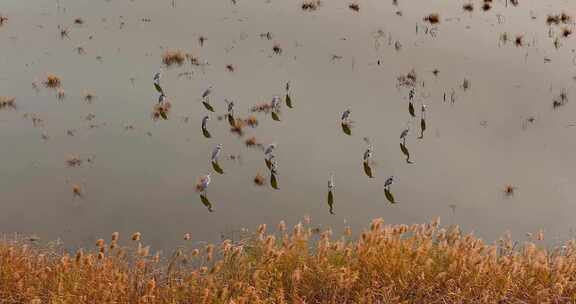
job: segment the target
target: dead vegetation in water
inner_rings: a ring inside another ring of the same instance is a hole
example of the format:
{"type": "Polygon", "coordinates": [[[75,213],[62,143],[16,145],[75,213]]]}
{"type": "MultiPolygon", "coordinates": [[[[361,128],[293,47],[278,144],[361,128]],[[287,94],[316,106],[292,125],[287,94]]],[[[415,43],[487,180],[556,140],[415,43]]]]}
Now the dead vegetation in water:
{"type": "Polygon", "coordinates": [[[321,4],[321,1],[319,0],[305,0],[301,5],[301,9],[304,11],[314,11],[320,8],[321,4]]]}
{"type": "Polygon", "coordinates": [[[251,303],[255,304],[274,303],[570,303],[576,293],[576,241],[568,241],[548,250],[540,246],[544,236],[543,231],[528,235],[524,242],[516,242],[506,235],[490,245],[471,234],[463,234],[458,227],[442,228],[436,223],[405,225],[385,225],[382,220],[375,220],[356,238],[351,236],[351,228],[346,228],[341,236],[334,237],[331,229],[322,229],[299,223],[288,231],[284,222],[279,223],[276,234],[268,234],[266,225],[260,225],[253,235],[244,234],[241,241],[224,240],[218,244],[209,244],[198,247],[184,245],[168,256],[152,253],[150,247],[143,244],[141,233],[135,233],[124,242],[118,232],[106,239],[98,239],[93,248],[68,252],[57,245],[45,246],[31,243],[31,238],[1,238],[0,243],[0,272],[4,281],[0,286],[0,298],[10,300],[6,303],[49,303],[56,298],[61,303],[87,304],[92,303],[251,303]]]}
{"type": "Polygon", "coordinates": [[[162,62],[165,66],[170,67],[175,65],[179,66],[183,65],[187,57],[185,53],[179,50],[166,50],[162,55],[162,62]]]}
{"type": "Polygon", "coordinates": [[[435,13],[432,13],[427,16],[423,18],[423,20],[431,24],[436,24],[440,23],[440,18],[439,14],[435,13]]]}
{"type": "Polygon", "coordinates": [[[56,75],[52,74],[48,74],[46,77],[46,78],[43,83],[46,88],[50,88],[55,89],[60,88],[62,84],[60,79],[61,78],[56,75]]]}
{"type": "Polygon", "coordinates": [[[13,97],[0,96],[0,110],[3,109],[16,109],[16,99],[17,98],[13,97]]]}
{"type": "Polygon", "coordinates": [[[401,75],[397,77],[397,87],[413,88],[416,87],[418,78],[416,73],[414,69],[404,75],[401,75]]]}
{"type": "Polygon", "coordinates": [[[349,9],[356,12],[359,12],[360,8],[360,5],[357,3],[350,3],[348,6],[349,9]]]}

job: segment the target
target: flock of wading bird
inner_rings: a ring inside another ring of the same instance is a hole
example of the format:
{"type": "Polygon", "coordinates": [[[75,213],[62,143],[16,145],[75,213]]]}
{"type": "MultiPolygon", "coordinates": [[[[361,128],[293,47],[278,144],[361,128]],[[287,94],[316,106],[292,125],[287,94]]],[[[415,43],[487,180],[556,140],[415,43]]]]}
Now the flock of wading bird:
{"type": "MultiPolygon", "coordinates": [[[[423,101],[428,97],[422,93],[425,84],[416,76],[416,72],[413,70],[408,73],[397,77],[397,88],[404,89],[408,108],[409,120],[399,136],[401,153],[405,156],[406,163],[413,164],[406,141],[415,121],[419,120],[419,132],[418,139],[423,139],[426,128],[426,106],[423,101]],[[417,92],[421,93],[418,98],[417,92]]],[[[558,49],[562,44],[560,39],[571,37],[574,24],[569,13],[548,14],[544,21],[549,28],[547,37],[552,38],[554,48],[558,49]]],[[[260,148],[270,177],[270,184],[273,189],[279,189],[278,174],[278,163],[275,155],[276,143],[265,145],[258,142],[254,136],[244,141],[247,146],[260,148]]],[[[268,102],[251,107],[251,113],[260,112],[269,113],[274,121],[280,121],[281,106],[285,103],[288,108],[293,108],[291,89],[291,82],[286,82],[284,101],[281,96],[276,95],[268,102]]],[[[233,133],[241,135],[244,127],[257,127],[258,119],[252,115],[246,118],[236,117],[234,101],[225,99],[226,114],[217,116],[218,120],[227,119],[233,133]]],[[[153,76],[154,86],[159,95],[152,112],[153,119],[168,119],[171,105],[161,84],[162,69],[153,76]]],[[[197,57],[177,51],[166,50],[162,57],[163,64],[168,67],[174,64],[179,66],[188,61],[195,66],[206,66],[197,57]]],[[[209,211],[213,211],[212,204],[208,198],[207,191],[212,179],[210,173],[200,177],[195,187],[202,201],[209,211]]],[[[370,178],[374,178],[372,157],[375,150],[369,138],[364,137],[367,146],[362,158],[363,172],[370,178]]],[[[442,21],[438,13],[431,13],[421,19],[431,26],[420,27],[416,22],[416,33],[422,32],[433,37],[438,33],[435,25],[442,21]]],[[[522,34],[514,35],[504,32],[499,35],[499,47],[511,41],[513,46],[520,47],[530,45],[522,34]]],[[[48,88],[57,89],[57,99],[62,100],[66,96],[58,76],[49,73],[42,83],[48,88]]],[[[210,159],[213,170],[220,175],[225,173],[219,162],[224,147],[219,143],[213,150],[210,159]]],[[[352,136],[352,109],[344,109],[340,118],[342,133],[352,136]]],[[[201,93],[200,100],[206,110],[210,113],[215,113],[215,107],[210,101],[215,86],[210,86],[201,93]]],[[[330,213],[334,214],[335,173],[329,173],[327,201],[330,213]]],[[[391,203],[396,203],[391,187],[395,179],[392,175],[384,180],[384,197],[391,203]]],[[[564,106],[568,102],[567,90],[563,88],[551,104],[554,109],[564,106]]],[[[320,0],[304,0],[301,5],[302,11],[314,11],[320,8],[321,4],[320,0]]],[[[0,97],[0,109],[16,109],[15,97],[0,97]]],[[[208,127],[211,116],[206,114],[201,120],[201,130],[204,137],[209,138],[213,137],[208,127]]],[[[77,157],[69,157],[67,164],[74,167],[85,161],[92,162],[92,157],[84,159],[77,157]]],[[[58,32],[61,39],[70,39],[69,29],[63,26],[58,26],[58,32]]],[[[482,0],[480,8],[485,12],[491,10],[494,5],[493,0],[482,0]]],[[[35,127],[44,121],[36,114],[25,114],[24,118],[30,118],[35,127]]],[[[443,100],[454,104],[456,97],[454,89],[444,94],[443,100]]],[[[474,2],[468,1],[462,5],[462,11],[470,13],[475,10],[474,2]]],[[[258,173],[254,178],[254,184],[261,186],[267,183],[266,178],[258,173]]],[[[275,43],[271,48],[274,55],[282,55],[283,49],[279,43],[275,43]]],[[[72,190],[75,196],[82,196],[82,188],[77,184],[72,184],[72,190]]],[[[402,49],[402,44],[397,40],[393,42],[389,35],[389,43],[398,51],[402,49]]],[[[83,99],[90,104],[96,97],[91,93],[84,93],[83,99]]],[[[465,78],[459,87],[464,91],[470,88],[470,81],[465,78]]],[[[82,44],[74,48],[79,55],[86,55],[86,50],[82,44]]],[[[349,9],[356,12],[360,11],[360,5],[354,2],[348,5],[349,9]]],[[[272,32],[260,33],[260,38],[272,41],[272,32]]],[[[515,187],[509,184],[503,191],[507,195],[513,194],[515,187]]],[[[535,121],[535,117],[528,117],[523,122],[523,128],[535,121]]],[[[519,6],[519,0],[506,0],[505,5],[519,6]]],[[[0,14],[0,27],[8,22],[8,17],[0,14]]],[[[201,48],[208,39],[204,36],[199,36],[198,41],[201,48]]],[[[224,66],[228,72],[234,72],[236,68],[231,63],[224,66]]],[[[75,25],[84,25],[84,20],[79,17],[73,20],[75,25]]],[[[384,31],[378,30],[375,36],[376,40],[384,36],[384,31]]],[[[342,59],[340,55],[332,55],[331,61],[342,59]]],[[[66,131],[69,136],[74,136],[75,130],[71,129],[66,131]]],[[[90,114],[84,119],[91,121],[95,115],[90,114]]],[[[439,70],[435,68],[432,72],[434,76],[438,76],[439,70]]],[[[97,128],[99,124],[90,124],[89,128],[97,128]]],[[[177,76],[190,76],[190,73],[181,73],[177,76]]],[[[42,138],[48,140],[49,136],[43,132],[42,138]]],[[[150,18],[143,18],[141,22],[150,22],[150,18]]],[[[102,56],[96,56],[97,61],[103,61],[102,56]]],[[[502,16],[498,15],[498,23],[502,22],[502,16]]],[[[38,90],[36,80],[32,86],[38,90]]],[[[396,15],[402,16],[402,12],[397,10],[396,15]]],[[[392,0],[393,5],[398,5],[397,0],[392,0]]],[[[550,59],[545,57],[544,61],[549,63],[550,59]]],[[[134,129],[131,125],[125,129],[134,129]]],[[[136,79],[130,78],[131,83],[136,79]]],[[[121,28],[125,25],[122,21],[121,28]]],[[[376,65],[380,65],[379,59],[376,65]]],[[[232,0],[233,4],[238,4],[232,0]]]]}
{"type": "MultiPolygon", "coordinates": [[[[278,163],[274,153],[277,147],[276,143],[272,143],[265,146],[256,142],[254,137],[246,141],[247,146],[255,145],[263,149],[263,158],[270,175],[270,184],[273,189],[279,190],[278,179],[278,163]]],[[[168,115],[171,105],[160,82],[162,74],[162,69],[153,75],[153,84],[158,94],[158,103],[154,106],[153,119],[168,119],[168,115]]],[[[226,119],[231,127],[231,131],[241,134],[244,124],[253,126],[257,125],[257,120],[254,116],[244,119],[235,116],[233,100],[224,99],[226,106],[226,114],[218,116],[219,120],[226,119]]],[[[411,118],[417,118],[414,104],[416,93],[417,80],[415,72],[411,72],[398,78],[399,86],[408,87],[408,112],[411,118]]],[[[261,111],[269,113],[274,121],[280,121],[280,115],[283,101],[279,95],[275,95],[269,102],[252,107],[252,111],[261,111]]],[[[210,172],[205,175],[201,176],[195,186],[196,191],[200,196],[202,202],[210,212],[214,211],[212,204],[208,198],[207,191],[212,179],[210,172]]],[[[373,158],[374,149],[369,138],[364,137],[367,147],[362,157],[362,164],[364,172],[369,178],[374,178],[373,169],[373,158]]],[[[224,174],[224,171],[218,160],[223,150],[223,144],[217,144],[214,148],[210,157],[210,162],[214,171],[219,174],[224,174]]],[[[406,139],[410,132],[411,121],[408,121],[405,129],[403,129],[399,137],[400,141],[400,150],[406,158],[406,163],[412,164],[409,151],[406,145],[406,139]]],[[[351,136],[353,123],[351,119],[351,109],[347,109],[342,112],[340,119],[341,127],[344,134],[351,136]]],[[[334,200],[335,184],[334,173],[329,173],[327,201],[330,214],[334,214],[334,200]]],[[[206,110],[211,113],[215,112],[214,106],[209,102],[215,86],[210,86],[202,92],[200,100],[206,110]]],[[[391,187],[394,181],[394,176],[388,176],[384,182],[384,193],[387,200],[393,204],[397,203],[391,191],[391,187]]],[[[420,132],[419,139],[423,139],[426,128],[426,106],[422,100],[420,110],[420,132]]],[[[285,93],[284,102],[288,108],[293,108],[293,103],[291,95],[291,84],[289,80],[285,85],[285,93]]],[[[204,115],[201,122],[201,130],[204,137],[211,138],[212,136],[208,129],[208,123],[211,119],[210,115],[204,115]]],[[[258,185],[265,185],[264,177],[258,174],[254,179],[254,183],[258,185]]]]}

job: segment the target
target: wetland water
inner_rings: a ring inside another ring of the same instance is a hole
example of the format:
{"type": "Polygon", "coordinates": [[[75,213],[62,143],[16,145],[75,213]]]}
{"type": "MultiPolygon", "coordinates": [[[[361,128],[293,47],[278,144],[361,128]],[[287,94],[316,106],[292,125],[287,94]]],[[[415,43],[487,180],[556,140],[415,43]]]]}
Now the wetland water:
{"type": "Polygon", "coordinates": [[[124,236],[140,230],[145,241],[157,248],[173,246],[189,231],[194,241],[212,241],[245,227],[251,229],[262,222],[273,226],[282,219],[292,225],[308,214],[315,225],[341,230],[347,224],[357,231],[377,216],[389,223],[414,223],[441,217],[443,224],[457,224],[490,240],[509,230],[516,236],[543,228],[550,238],[571,238],[576,208],[576,172],[573,159],[576,151],[576,108],[572,102],[576,71],[573,35],[562,37],[562,28],[573,29],[573,21],[547,26],[547,15],[576,11],[576,3],[569,1],[522,1],[516,6],[495,0],[490,11],[481,11],[482,1],[474,1],[474,12],[464,12],[461,1],[358,1],[360,11],[349,10],[347,1],[324,1],[316,11],[303,11],[299,1],[187,1],[117,0],[33,1],[7,0],[0,5],[0,13],[8,18],[0,28],[0,96],[15,96],[16,108],[0,108],[0,231],[39,235],[44,241],[60,238],[68,245],[86,245],[117,230],[124,236]],[[264,147],[275,142],[279,190],[253,184],[256,173],[269,178],[262,150],[244,144],[253,135],[264,147]],[[242,138],[231,132],[227,119],[216,119],[227,112],[224,98],[235,101],[235,117],[255,116],[259,122],[256,128],[245,127],[242,138]],[[279,122],[266,113],[249,113],[254,104],[268,103],[275,94],[283,97],[289,80],[293,109],[282,103],[279,122]],[[151,78],[162,67],[161,85],[171,105],[168,119],[152,119],[151,113],[159,98],[151,78]],[[162,66],[162,54],[167,50],[180,50],[199,59],[199,65],[162,66]],[[398,86],[398,77],[414,70],[417,76],[414,101],[415,119],[408,112],[409,88],[398,86]],[[200,176],[212,172],[208,193],[214,212],[207,211],[194,187],[200,176]],[[368,178],[361,166],[366,147],[365,136],[373,146],[371,167],[375,178],[368,178]],[[56,91],[41,84],[49,73],[59,76],[65,99],[58,100],[56,91]],[[223,176],[213,171],[209,158],[216,144],[224,146],[218,161],[225,172],[223,176]],[[334,215],[330,214],[326,198],[329,173],[335,174],[334,215]],[[352,135],[343,134],[339,119],[345,109],[351,109],[352,135]],[[384,196],[384,182],[391,174],[396,178],[391,189],[398,203],[392,206],[384,196]],[[410,124],[406,143],[412,163],[408,164],[399,147],[399,134],[410,124]],[[217,113],[209,113],[200,102],[203,90],[214,85],[210,100],[217,113]],[[200,127],[203,116],[211,115],[208,127],[212,138],[204,138],[200,127]],[[419,139],[422,101],[427,105],[424,137],[419,139]],[[439,13],[440,23],[432,25],[422,19],[431,13],[439,13]],[[553,107],[564,91],[568,101],[553,107]],[[66,162],[76,157],[82,161],[77,167],[66,162]],[[505,195],[507,185],[514,187],[513,194],[505,195]],[[202,47],[198,37],[207,37],[202,47]],[[72,193],[76,184],[81,195],[72,193]],[[273,52],[276,44],[282,53],[273,52]]]}

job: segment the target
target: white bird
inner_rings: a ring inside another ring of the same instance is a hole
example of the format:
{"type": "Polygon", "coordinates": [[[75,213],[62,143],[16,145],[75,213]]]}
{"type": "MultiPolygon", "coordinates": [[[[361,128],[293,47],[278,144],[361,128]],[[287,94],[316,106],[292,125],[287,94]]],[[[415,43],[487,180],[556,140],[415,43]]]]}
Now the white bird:
{"type": "Polygon", "coordinates": [[[350,109],[346,109],[342,114],[341,119],[343,124],[344,123],[348,123],[349,118],[351,113],[351,110],[350,109]]]}
{"type": "Polygon", "coordinates": [[[405,139],[409,133],[410,128],[409,126],[401,132],[400,139],[405,140],[405,139]]]}
{"type": "Polygon", "coordinates": [[[227,99],[223,100],[226,102],[227,106],[227,110],[229,115],[233,115],[234,111],[234,102],[227,99]]]}
{"type": "Polygon", "coordinates": [[[160,79],[162,74],[162,70],[159,70],[159,71],[155,73],[153,78],[154,84],[159,85],[160,79]]]}
{"type": "Polygon", "coordinates": [[[276,95],[277,96],[273,96],[271,103],[271,107],[273,111],[278,112],[278,111],[280,107],[280,97],[276,95]]]}
{"type": "Polygon", "coordinates": [[[364,151],[363,160],[365,162],[367,162],[371,160],[373,153],[373,146],[370,144],[369,144],[365,152],[364,151]]]}
{"type": "Polygon", "coordinates": [[[207,127],[207,123],[210,119],[210,117],[208,116],[204,116],[202,120],[202,129],[206,129],[207,127]]]}
{"type": "Polygon", "coordinates": [[[203,99],[209,96],[212,92],[213,86],[208,87],[203,93],[202,96],[203,99]]]}
{"type": "Polygon", "coordinates": [[[328,188],[329,192],[333,192],[334,188],[335,190],[334,174],[331,173],[328,181],[328,188]]]}
{"type": "Polygon", "coordinates": [[[390,176],[385,182],[384,186],[385,188],[390,186],[394,181],[394,176],[390,176]]]}
{"type": "Polygon", "coordinates": [[[200,180],[199,184],[197,184],[197,191],[202,192],[206,192],[207,189],[211,181],[211,176],[209,172],[207,175],[201,177],[200,180]]]}
{"type": "Polygon", "coordinates": [[[222,144],[218,144],[214,149],[212,153],[211,160],[213,162],[217,162],[218,160],[218,158],[222,150],[222,144]]]}
{"type": "Polygon", "coordinates": [[[158,103],[163,103],[165,101],[166,97],[167,96],[163,93],[161,93],[158,98],[158,103]]]}
{"type": "Polygon", "coordinates": [[[270,143],[272,144],[269,144],[267,148],[265,150],[265,155],[267,156],[271,155],[271,153],[275,150],[276,146],[276,144],[274,143],[270,143]]]}

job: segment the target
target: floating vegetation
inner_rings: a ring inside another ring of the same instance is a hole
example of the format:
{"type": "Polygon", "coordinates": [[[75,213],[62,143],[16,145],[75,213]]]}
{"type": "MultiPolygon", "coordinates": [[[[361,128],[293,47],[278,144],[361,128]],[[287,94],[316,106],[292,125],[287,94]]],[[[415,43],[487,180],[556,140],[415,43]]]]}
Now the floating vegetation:
{"type": "Polygon", "coordinates": [[[301,5],[301,9],[305,11],[314,11],[318,9],[321,5],[321,1],[319,0],[305,0],[301,5]]]}
{"type": "Polygon", "coordinates": [[[73,184],[72,187],[72,192],[74,197],[77,197],[82,198],[83,196],[83,194],[81,186],[77,184],[73,184]]]}
{"type": "Polygon", "coordinates": [[[16,109],[16,98],[14,97],[10,97],[0,96],[0,109],[16,109]]]}
{"type": "Polygon", "coordinates": [[[410,72],[404,75],[401,75],[397,77],[397,87],[413,88],[416,87],[417,83],[417,75],[415,71],[416,70],[411,70],[410,72]]]}
{"type": "Polygon", "coordinates": [[[53,74],[48,74],[46,78],[43,83],[45,87],[50,88],[56,89],[61,87],[61,81],[59,77],[53,74]]]}
{"type": "Polygon", "coordinates": [[[93,93],[87,92],[85,92],[83,97],[84,101],[88,103],[91,103],[96,97],[93,93]]]}
{"type": "Polygon", "coordinates": [[[262,186],[266,184],[266,178],[259,173],[257,173],[253,180],[254,184],[257,186],[262,186]]]}
{"type": "Polygon", "coordinates": [[[555,109],[559,108],[565,105],[568,101],[568,97],[566,89],[562,89],[559,95],[554,99],[552,105],[554,110],[555,109]]]}
{"type": "Polygon", "coordinates": [[[357,3],[350,3],[348,6],[348,8],[356,12],[359,12],[360,8],[359,4],[357,3]]]}
{"type": "Polygon", "coordinates": [[[440,22],[440,18],[439,14],[435,13],[433,13],[423,18],[423,20],[431,24],[438,24],[440,22]]]}
{"type": "Polygon", "coordinates": [[[522,47],[524,44],[523,39],[523,35],[517,35],[515,38],[515,46],[518,47],[522,47]]]}
{"type": "Polygon", "coordinates": [[[515,186],[509,184],[504,187],[503,192],[506,197],[510,197],[514,195],[516,188],[515,186]]]}
{"type": "Polygon", "coordinates": [[[161,118],[165,120],[167,120],[170,112],[171,107],[171,103],[166,101],[161,103],[155,104],[153,108],[152,115],[153,120],[157,120],[161,118]]]}
{"type": "Polygon", "coordinates": [[[162,55],[162,62],[165,66],[169,67],[175,65],[180,66],[185,62],[186,58],[186,54],[179,50],[166,50],[162,55]]]}
{"type": "Polygon", "coordinates": [[[281,44],[274,44],[272,49],[273,53],[277,55],[281,55],[283,50],[282,49],[280,45],[281,44]]]}

